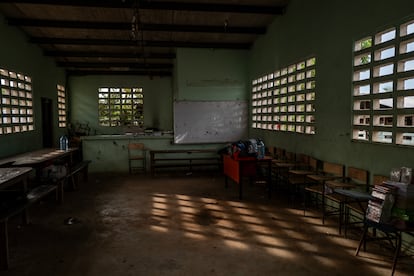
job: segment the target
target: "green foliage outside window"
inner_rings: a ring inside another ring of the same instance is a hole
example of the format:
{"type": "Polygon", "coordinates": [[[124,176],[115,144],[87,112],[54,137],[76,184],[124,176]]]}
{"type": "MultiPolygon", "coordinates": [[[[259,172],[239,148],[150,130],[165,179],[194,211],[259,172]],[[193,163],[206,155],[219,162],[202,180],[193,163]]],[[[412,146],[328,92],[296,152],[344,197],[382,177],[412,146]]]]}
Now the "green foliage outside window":
{"type": "Polygon", "coordinates": [[[98,104],[99,124],[102,126],[134,126],[143,127],[143,92],[142,88],[99,88],[98,98],[98,104]]]}

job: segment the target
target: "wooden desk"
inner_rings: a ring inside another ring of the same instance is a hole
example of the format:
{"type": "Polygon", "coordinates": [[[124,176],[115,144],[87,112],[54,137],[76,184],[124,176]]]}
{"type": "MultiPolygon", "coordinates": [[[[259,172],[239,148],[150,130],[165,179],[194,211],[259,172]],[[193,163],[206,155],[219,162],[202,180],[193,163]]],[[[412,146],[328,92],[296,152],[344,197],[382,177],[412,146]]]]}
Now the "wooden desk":
{"type": "Polygon", "coordinates": [[[74,156],[73,158],[74,153],[78,151],[78,148],[69,148],[67,151],[50,148],[45,148],[47,149],[42,149],[38,150],[17,155],[13,157],[9,158],[9,160],[14,161],[9,165],[16,166],[28,166],[32,167],[36,170],[36,174],[40,176],[41,169],[53,162],[60,159],[68,158],[68,165],[72,167],[74,156]]]}
{"type": "Polygon", "coordinates": [[[239,184],[239,198],[242,199],[243,195],[243,183],[242,178],[244,177],[255,178],[257,175],[257,166],[264,166],[267,171],[265,176],[266,184],[268,191],[268,197],[271,198],[271,176],[272,158],[267,156],[262,159],[250,158],[251,157],[246,158],[234,159],[230,156],[225,154],[223,157],[223,172],[225,176],[225,187],[228,188],[228,178],[232,179],[235,183],[239,184]]]}
{"type": "MultiPolygon", "coordinates": [[[[28,217],[26,209],[26,203],[23,198],[22,202],[20,202],[15,206],[10,206],[10,208],[4,207],[0,212],[0,269],[7,269],[9,265],[8,235],[8,225],[7,227],[8,218],[17,214],[23,212],[23,217],[24,223],[28,223],[28,217]]],[[[27,181],[31,172],[32,172],[32,168],[22,167],[20,168],[0,168],[0,189],[3,190],[9,187],[17,184],[21,184],[20,188],[23,196],[25,196],[27,192],[27,181]]]]}
{"type": "Polygon", "coordinates": [[[351,189],[348,188],[353,186],[345,186],[345,184],[351,185],[353,184],[344,183],[344,186],[337,185],[338,188],[333,188],[334,193],[333,196],[338,194],[341,198],[337,198],[337,203],[341,205],[341,212],[339,218],[339,224],[340,234],[343,224],[345,227],[345,237],[347,233],[348,225],[354,224],[363,223],[363,221],[354,222],[350,222],[350,208],[356,208],[355,211],[359,213],[365,217],[366,206],[368,201],[373,197],[369,193],[351,189]]]}
{"type": "MultiPolygon", "coordinates": [[[[79,148],[70,148],[65,151],[52,148],[47,148],[20,154],[6,158],[0,160],[0,166],[19,167],[32,167],[35,171],[37,180],[40,180],[42,176],[42,170],[49,165],[58,160],[63,159],[68,163],[67,173],[69,174],[72,170],[74,163],[74,155],[78,152],[79,148]]],[[[58,200],[61,204],[63,201],[63,187],[65,180],[64,176],[63,178],[56,182],[58,190],[58,200]]]]}
{"type": "Polygon", "coordinates": [[[28,167],[22,167],[18,168],[0,168],[0,189],[4,189],[19,182],[23,182],[23,190],[27,192],[27,179],[29,175],[29,174],[32,170],[32,168],[28,167]]]}

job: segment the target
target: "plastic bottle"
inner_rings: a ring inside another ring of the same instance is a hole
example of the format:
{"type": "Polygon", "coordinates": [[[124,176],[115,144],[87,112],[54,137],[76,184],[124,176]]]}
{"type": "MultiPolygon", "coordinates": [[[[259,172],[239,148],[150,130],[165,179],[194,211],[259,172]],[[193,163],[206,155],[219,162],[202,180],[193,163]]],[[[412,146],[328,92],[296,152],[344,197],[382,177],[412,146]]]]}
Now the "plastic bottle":
{"type": "Polygon", "coordinates": [[[69,148],[69,141],[67,137],[65,135],[65,150],[67,151],[69,148]]]}
{"type": "Polygon", "coordinates": [[[250,145],[252,146],[248,149],[248,153],[250,154],[253,154],[258,155],[258,148],[257,139],[249,139],[250,145]]]}
{"type": "Polygon", "coordinates": [[[64,135],[62,135],[59,140],[60,142],[60,150],[62,150],[67,151],[68,149],[68,140],[66,136],[64,135]]]}
{"type": "Polygon", "coordinates": [[[263,159],[265,155],[265,146],[263,141],[259,139],[258,140],[257,146],[258,148],[258,153],[257,158],[259,159],[263,159]]]}
{"type": "Polygon", "coordinates": [[[263,159],[265,156],[266,150],[265,145],[263,141],[264,140],[259,141],[261,142],[262,148],[262,152],[261,153],[263,159]]]}

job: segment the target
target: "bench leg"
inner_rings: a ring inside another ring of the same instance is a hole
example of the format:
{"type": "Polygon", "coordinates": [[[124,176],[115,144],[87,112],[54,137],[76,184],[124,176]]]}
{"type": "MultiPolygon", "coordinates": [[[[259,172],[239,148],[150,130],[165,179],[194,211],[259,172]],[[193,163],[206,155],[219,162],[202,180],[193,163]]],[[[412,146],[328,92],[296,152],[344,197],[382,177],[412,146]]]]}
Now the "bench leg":
{"type": "Polygon", "coordinates": [[[62,179],[57,182],[56,197],[59,204],[62,204],[63,202],[64,192],[64,188],[65,178],[62,179]]]}
{"type": "Polygon", "coordinates": [[[8,244],[7,219],[6,220],[0,223],[0,269],[3,270],[7,270],[9,266],[9,259],[8,244]]]}
{"type": "Polygon", "coordinates": [[[71,185],[72,185],[72,189],[75,190],[77,189],[77,179],[74,178],[78,176],[77,175],[76,172],[74,175],[73,173],[70,177],[71,185]]]}

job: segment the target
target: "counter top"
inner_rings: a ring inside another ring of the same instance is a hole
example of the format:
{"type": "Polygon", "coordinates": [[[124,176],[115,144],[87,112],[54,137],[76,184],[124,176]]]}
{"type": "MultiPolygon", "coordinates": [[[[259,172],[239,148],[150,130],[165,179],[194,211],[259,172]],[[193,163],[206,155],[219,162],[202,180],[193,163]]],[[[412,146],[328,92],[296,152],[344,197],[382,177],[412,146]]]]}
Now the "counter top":
{"type": "Polygon", "coordinates": [[[81,139],[84,140],[115,140],[113,139],[119,140],[140,139],[173,139],[173,135],[171,134],[163,134],[165,135],[157,134],[140,134],[136,135],[132,134],[109,134],[107,135],[102,135],[86,136],[82,136],[81,139]]]}

